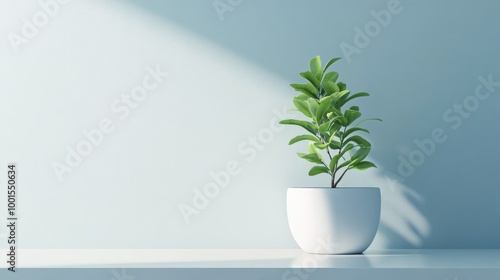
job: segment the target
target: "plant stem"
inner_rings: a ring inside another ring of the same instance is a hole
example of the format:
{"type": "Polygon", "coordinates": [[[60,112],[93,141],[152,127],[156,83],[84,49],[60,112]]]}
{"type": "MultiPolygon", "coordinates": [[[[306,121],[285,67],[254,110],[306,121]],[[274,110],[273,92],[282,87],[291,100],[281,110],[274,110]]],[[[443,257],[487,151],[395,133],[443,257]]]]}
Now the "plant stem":
{"type": "MultiPolygon", "coordinates": [[[[320,134],[317,134],[316,136],[320,141],[321,143],[326,144],[326,142],[320,134]]],[[[328,148],[329,147],[326,147],[328,155],[330,159],[331,162],[332,157],[328,148]]],[[[329,170],[329,165],[325,164],[326,163],[322,160],[321,159],[322,164],[329,170]]],[[[331,171],[329,171],[328,174],[332,175],[331,171]]]]}
{"type": "MultiPolygon", "coordinates": [[[[333,170],[331,170],[330,171],[329,165],[330,164],[326,165],[322,160],[323,165],[329,170],[328,174],[330,174],[332,176],[331,185],[333,187],[335,177],[334,174],[333,170]]],[[[326,140],[319,134],[317,136],[321,143],[326,144],[326,140]]],[[[330,152],[328,145],[326,148],[327,153],[331,162],[332,159],[332,156],[330,152]]]]}
{"type": "Polygon", "coordinates": [[[326,147],[327,153],[331,161],[332,157],[328,147],[326,147]]]}
{"type": "MultiPolygon", "coordinates": [[[[335,188],[338,183],[342,178],[345,173],[341,175],[341,176],[338,180],[336,184],[335,181],[335,176],[338,170],[337,171],[338,165],[338,161],[335,165],[332,176],[331,187],[331,188],[335,188]]],[[[343,134],[342,132],[342,137],[340,137],[340,146],[338,154],[341,154],[343,145],[344,135],[347,127],[344,127],[343,134]]],[[[340,161],[340,158],[339,159],[340,161]]]]}
{"type": "Polygon", "coordinates": [[[346,172],[351,168],[347,167],[337,181],[336,183],[335,181],[334,187],[336,187],[346,173],[346,172]]]}
{"type": "Polygon", "coordinates": [[[335,188],[335,178],[336,172],[334,171],[332,171],[332,175],[330,176],[332,176],[331,183],[331,188],[335,188]]]}

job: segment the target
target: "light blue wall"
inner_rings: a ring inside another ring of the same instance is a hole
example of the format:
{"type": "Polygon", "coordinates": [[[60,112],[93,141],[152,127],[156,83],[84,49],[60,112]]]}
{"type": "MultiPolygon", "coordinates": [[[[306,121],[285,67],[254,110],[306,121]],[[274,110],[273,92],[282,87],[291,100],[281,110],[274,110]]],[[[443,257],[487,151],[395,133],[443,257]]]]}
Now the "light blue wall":
{"type": "MultiPolygon", "coordinates": [[[[446,112],[457,103],[470,102],[477,85],[481,84],[478,78],[492,76],[492,81],[500,81],[500,36],[496,30],[500,23],[500,3],[496,1],[351,1],[238,1],[233,10],[227,11],[219,3],[232,3],[228,1],[187,1],[169,4],[158,1],[131,1],[249,60],[293,82],[298,80],[296,73],[304,68],[308,59],[317,53],[325,58],[340,56],[345,57],[337,66],[343,79],[355,90],[372,92],[373,97],[363,103],[363,109],[371,116],[380,116],[384,121],[383,126],[373,126],[372,135],[375,145],[372,156],[379,161],[381,174],[407,175],[398,171],[401,156],[408,158],[410,153],[417,148],[415,141],[430,137],[435,128],[444,130],[446,142],[437,145],[435,150],[408,178],[402,177],[405,185],[423,198],[422,204],[415,203],[429,222],[430,231],[420,246],[426,248],[500,248],[500,223],[496,222],[500,213],[498,175],[500,148],[495,139],[500,136],[498,123],[500,103],[500,85],[484,100],[479,100],[478,107],[464,117],[455,112],[446,112]],[[381,10],[389,10],[388,5],[396,10],[388,22],[359,53],[342,52],[341,44],[346,43],[355,47],[355,27],[366,28],[374,18],[371,12],[379,14],[381,10]],[[212,5],[221,7],[222,21],[216,19],[212,5]]],[[[396,234],[390,235],[390,247],[406,247],[412,245],[396,234]]],[[[481,93],[488,94],[487,90],[483,87],[481,93]]]]}
{"type": "Polygon", "coordinates": [[[376,171],[348,174],[346,185],[377,185],[383,189],[383,220],[374,246],[386,248],[500,248],[500,187],[497,182],[500,159],[499,130],[500,86],[479,88],[481,100],[474,96],[482,78],[500,82],[499,49],[500,1],[488,1],[308,1],[289,0],[275,1],[175,1],[145,0],[138,1],[90,1],[69,3],[16,54],[9,44],[8,33],[21,31],[22,18],[40,10],[36,1],[29,4],[10,4],[11,12],[0,22],[4,45],[0,49],[6,63],[0,64],[0,126],[16,133],[0,138],[1,163],[18,161],[22,180],[20,232],[25,248],[297,248],[287,228],[285,205],[286,187],[309,185],[327,185],[328,177],[306,177],[309,165],[298,160],[293,153],[302,147],[289,148],[285,143],[299,130],[274,131],[270,141],[250,160],[249,139],[270,127],[276,111],[291,105],[292,92],[286,84],[299,81],[298,72],[304,70],[310,58],[318,54],[324,58],[342,56],[335,67],[352,91],[368,91],[373,95],[359,103],[366,116],[383,118],[383,124],[369,124],[373,149],[371,157],[379,167],[376,171]],[[64,161],[67,145],[74,147],[82,137],[81,130],[94,128],[103,117],[109,117],[118,125],[115,131],[60,183],[51,168],[54,161],[64,161]],[[122,122],[109,107],[113,100],[142,81],[147,65],[160,65],[170,77],[122,122]],[[223,170],[233,160],[241,167],[228,186],[186,224],[178,207],[192,203],[194,188],[201,188],[211,181],[210,172],[223,170]],[[428,155],[418,150],[416,142],[431,138],[435,130],[444,133],[428,155]],[[363,29],[381,27],[365,46],[356,45],[356,27],[363,29]],[[416,163],[410,175],[400,170],[401,160],[424,155],[422,164],[416,163]],[[384,27],[375,22],[372,11],[379,14],[381,10],[392,10],[391,18],[384,27]],[[454,112],[454,105],[465,103],[471,110],[462,116],[454,112]],[[356,53],[348,54],[340,46],[357,48],[356,53]],[[230,8],[221,14],[214,6],[230,8]]]}

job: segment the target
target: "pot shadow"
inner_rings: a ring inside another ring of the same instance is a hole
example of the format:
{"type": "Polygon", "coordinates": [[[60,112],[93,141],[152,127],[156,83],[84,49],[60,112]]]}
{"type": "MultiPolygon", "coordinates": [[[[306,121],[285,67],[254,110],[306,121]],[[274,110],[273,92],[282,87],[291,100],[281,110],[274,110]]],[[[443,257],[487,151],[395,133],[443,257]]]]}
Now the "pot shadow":
{"type": "Polygon", "coordinates": [[[332,255],[325,255],[311,254],[303,252],[303,253],[296,257],[289,265],[294,269],[303,269],[326,268],[368,268],[373,267],[371,261],[370,257],[363,254],[332,255]]]}

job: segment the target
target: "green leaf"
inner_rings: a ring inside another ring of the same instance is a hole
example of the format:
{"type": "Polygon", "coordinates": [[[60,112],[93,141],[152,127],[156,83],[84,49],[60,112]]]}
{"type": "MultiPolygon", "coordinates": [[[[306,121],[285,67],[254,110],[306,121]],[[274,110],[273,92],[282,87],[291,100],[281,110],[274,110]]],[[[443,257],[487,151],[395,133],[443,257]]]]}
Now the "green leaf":
{"type": "Polygon", "coordinates": [[[378,118],[367,118],[369,119],[365,119],[359,122],[356,126],[358,126],[364,122],[369,121],[378,121],[382,122],[382,119],[378,118]]]}
{"type": "Polygon", "coordinates": [[[334,58],[329,61],[326,65],[324,69],[325,72],[332,64],[341,59],[340,57],[336,57],[338,58],[334,58]]]}
{"type": "Polygon", "coordinates": [[[318,122],[321,122],[325,112],[327,112],[328,107],[332,106],[333,98],[332,96],[322,98],[319,102],[320,104],[318,107],[316,114],[316,120],[317,118],[318,122]]]}
{"type": "Polygon", "coordinates": [[[335,169],[335,165],[337,164],[340,159],[341,158],[342,158],[344,154],[355,147],[354,145],[350,144],[348,144],[342,151],[341,153],[334,156],[333,156],[329,166],[330,166],[330,169],[333,170],[335,169]]]}
{"type": "Polygon", "coordinates": [[[336,166],[338,162],[341,157],[340,153],[339,155],[338,153],[337,155],[333,156],[329,164],[330,171],[331,169],[333,173],[334,169],[335,171],[335,166],[336,166]]]}
{"type": "Polygon", "coordinates": [[[316,150],[314,146],[309,142],[307,146],[307,149],[308,153],[312,154],[316,154],[316,150]]]}
{"type": "Polygon", "coordinates": [[[348,120],[343,116],[338,116],[333,119],[333,121],[334,119],[336,123],[342,126],[347,126],[348,124],[348,120]]]}
{"type": "Polygon", "coordinates": [[[319,126],[319,132],[321,133],[325,133],[330,130],[329,129],[329,128],[332,122],[332,120],[329,121],[324,123],[319,126]]]}
{"type": "Polygon", "coordinates": [[[322,133],[330,132],[331,134],[331,129],[334,125],[336,127],[335,130],[333,131],[337,131],[340,127],[341,126],[346,126],[343,124],[347,122],[347,120],[344,116],[340,115],[342,116],[337,116],[324,123],[320,125],[319,130],[322,133]],[[337,128],[338,125],[339,128],[337,128]]]}
{"type": "MultiPolygon", "coordinates": [[[[343,117],[343,115],[340,110],[339,110],[333,106],[332,106],[328,108],[328,112],[333,114],[330,115],[330,118],[343,117]]],[[[334,104],[333,102],[332,105],[334,104]]],[[[329,115],[328,113],[326,114],[329,115]]]]}
{"type": "Polygon", "coordinates": [[[319,104],[317,100],[315,99],[308,99],[312,115],[315,117],[317,112],[317,110],[319,106],[319,104]]]}
{"type": "MultiPolygon", "coordinates": [[[[341,91],[337,93],[335,93],[333,94],[334,98],[334,102],[337,102],[338,101],[343,97],[349,94],[351,92],[348,90],[343,90],[345,91],[341,91]]],[[[343,105],[339,105],[340,107],[343,105]]]]}
{"type": "Polygon", "coordinates": [[[331,95],[336,92],[339,92],[339,87],[333,82],[327,80],[323,80],[322,85],[325,90],[327,94],[327,95],[331,95]]]}
{"type": "Polygon", "coordinates": [[[307,72],[303,72],[299,73],[299,75],[307,80],[317,89],[319,89],[320,85],[320,82],[316,76],[316,75],[309,71],[305,71],[307,72]]]}
{"type": "Polygon", "coordinates": [[[366,170],[366,169],[374,167],[374,168],[378,167],[373,163],[368,161],[362,161],[352,165],[353,170],[354,169],[361,170],[366,170]]]}
{"type": "Polygon", "coordinates": [[[344,167],[347,166],[349,166],[350,165],[352,161],[350,160],[351,159],[347,160],[341,164],[339,166],[338,164],[337,170],[339,170],[344,167]]]}
{"type": "Polygon", "coordinates": [[[293,102],[297,109],[301,112],[306,116],[312,118],[313,116],[312,114],[308,103],[299,99],[294,98],[293,101],[293,102]]]}
{"type": "Polygon", "coordinates": [[[316,135],[318,128],[317,126],[312,123],[306,121],[290,119],[286,119],[279,122],[280,124],[293,125],[301,126],[302,127],[314,135],[316,135]]]}
{"type": "Polygon", "coordinates": [[[369,152],[370,152],[371,148],[361,148],[357,150],[351,158],[351,165],[353,165],[358,162],[362,162],[361,161],[368,156],[369,152]]]}
{"type": "Polygon", "coordinates": [[[322,160],[320,159],[316,153],[312,153],[308,154],[297,153],[299,156],[300,157],[310,162],[316,163],[319,164],[323,164],[322,160]]]}
{"type": "Polygon", "coordinates": [[[295,99],[302,100],[302,101],[306,101],[311,98],[311,97],[305,94],[301,93],[299,94],[293,98],[295,99]]]}
{"type": "Polygon", "coordinates": [[[295,90],[303,93],[312,98],[317,99],[318,99],[318,97],[316,93],[317,91],[315,87],[311,84],[290,84],[291,87],[295,89],[295,90]]]}
{"type": "Polygon", "coordinates": [[[342,156],[346,153],[352,149],[356,147],[356,146],[352,144],[349,144],[345,146],[341,153],[341,157],[342,156]]]}
{"type": "Polygon", "coordinates": [[[316,73],[316,78],[320,81],[322,80],[323,76],[323,70],[321,69],[320,68],[317,74],[316,73]]]}
{"type": "Polygon", "coordinates": [[[342,107],[343,106],[348,102],[353,99],[356,98],[367,96],[369,96],[369,94],[365,92],[361,92],[354,94],[350,96],[345,96],[336,101],[338,105],[338,106],[342,107]]]}
{"type": "Polygon", "coordinates": [[[359,92],[350,96],[345,100],[344,101],[342,105],[339,106],[343,106],[343,105],[351,100],[356,98],[369,96],[370,95],[366,92],[359,92]]]}
{"type": "Polygon", "coordinates": [[[346,84],[342,82],[338,82],[340,83],[337,83],[338,87],[339,87],[340,91],[346,90],[346,84]]]}
{"type": "Polygon", "coordinates": [[[339,130],[336,132],[336,134],[339,139],[343,139],[344,138],[343,133],[344,135],[343,131],[339,130]]]}
{"type": "Polygon", "coordinates": [[[329,144],[327,143],[323,144],[325,143],[315,142],[314,145],[317,148],[323,150],[329,146],[329,144]]]}
{"type": "Polygon", "coordinates": [[[371,144],[366,140],[360,136],[356,135],[350,137],[345,140],[344,139],[343,145],[345,145],[350,142],[353,142],[357,144],[362,148],[370,148],[371,146],[371,144]]]}
{"type": "Polygon", "coordinates": [[[342,137],[342,132],[340,130],[341,126],[338,124],[333,124],[330,128],[330,130],[329,130],[331,137],[330,135],[329,142],[331,142],[334,138],[335,136],[339,138],[342,137]]]}
{"type": "Polygon", "coordinates": [[[335,83],[338,78],[339,74],[336,72],[331,72],[327,73],[324,77],[324,81],[325,80],[335,83]]]}
{"type": "Polygon", "coordinates": [[[332,149],[340,149],[341,147],[341,146],[339,141],[331,140],[329,146],[332,149]]]}
{"type": "MultiPolygon", "coordinates": [[[[313,153],[317,154],[317,151],[314,145],[312,144],[314,143],[309,142],[307,148],[307,149],[309,153],[313,153]]],[[[322,158],[320,157],[322,156],[318,155],[319,158],[322,158]]]]}
{"type": "Polygon", "coordinates": [[[308,140],[316,142],[320,142],[319,141],[315,136],[311,135],[300,135],[293,138],[292,138],[288,144],[291,145],[300,141],[308,140]]]}
{"type": "Polygon", "coordinates": [[[329,169],[324,166],[315,166],[311,168],[308,174],[310,176],[319,175],[317,174],[325,173],[329,173],[329,169]]]}
{"type": "Polygon", "coordinates": [[[353,122],[361,116],[361,113],[358,111],[353,110],[349,109],[344,112],[344,115],[348,122],[348,125],[352,124],[353,122]]]}
{"type": "Polygon", "coordinates": [[[321,61],[319,56],[316,56],[310,60],[310,71],[316,75],[318,74],[318,73],[321,69],[321,61]]]}
{"type": "Polygon", "coordinates": [[[345,131],[344,137],[346,137],[352,133],[358,131],[362,131],[368,133],[370,132],[366,129],[358,127],[354,127],[352,128],[351,128],[345,131]]]}
{"type": "Polygon", "coordinates": [[[312,154],[313,153],[317,155],[317,156],[320,160],[322,162],[323,157],[322,156],[318,150],[316,148],[315,143],[311,142],[309,142],[308,145],[308,152],[312,154]]]}

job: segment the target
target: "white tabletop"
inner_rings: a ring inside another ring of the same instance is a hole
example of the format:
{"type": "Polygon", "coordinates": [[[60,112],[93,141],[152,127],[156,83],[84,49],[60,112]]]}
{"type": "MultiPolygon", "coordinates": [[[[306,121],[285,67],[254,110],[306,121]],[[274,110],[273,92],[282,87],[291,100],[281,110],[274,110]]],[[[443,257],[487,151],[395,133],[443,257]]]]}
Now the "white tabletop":
{"type": "MultiPolygon", "coordinates": [[[[312,266],[320,268],[491,268],[500,269],[500,250],[370,250],[360,255],[319,255],[307,254],[300,250],[254,250],[242,249],[220,250],[183,250],[161,249],[141,250],[129,249],[110,250],[106,249],[76,250],[46,249],[42,250],[21,250],[17,252],[19,268],[95,268],[112,267],[135,268],[298,268],[312,266]]],[[[0,256],[5,256],[6,250],[0,250],[0,256]]],[[[5,268],[5,262],[1,261],[2,265],[5,268]]]]}
{"type": "MultiPolygon", "coordinates": [[[[17,255],[17,272],[13,273],[4,268],[0,269],[0,279],[21,279],[81,280],[96,279],[129,280],[199,279],[276,280],[350,279],[417,280],[425,279],[448,280],[478,279],[491,280],[500,280],[500,250],[370,250],[361,255],[314,255],[305,253],[300,250],[249,250],[245,249],[225,250],[174,250],[168,249],[136,250],[110,250],[106,249],[90,250],[51,250],[18,250],[17,255]]],[[[0,250],[0,256],[6,257],[6,250],[0,250]]],[[[6,263],[1,260],[1,266],[5,267],[6,263]]]]}

